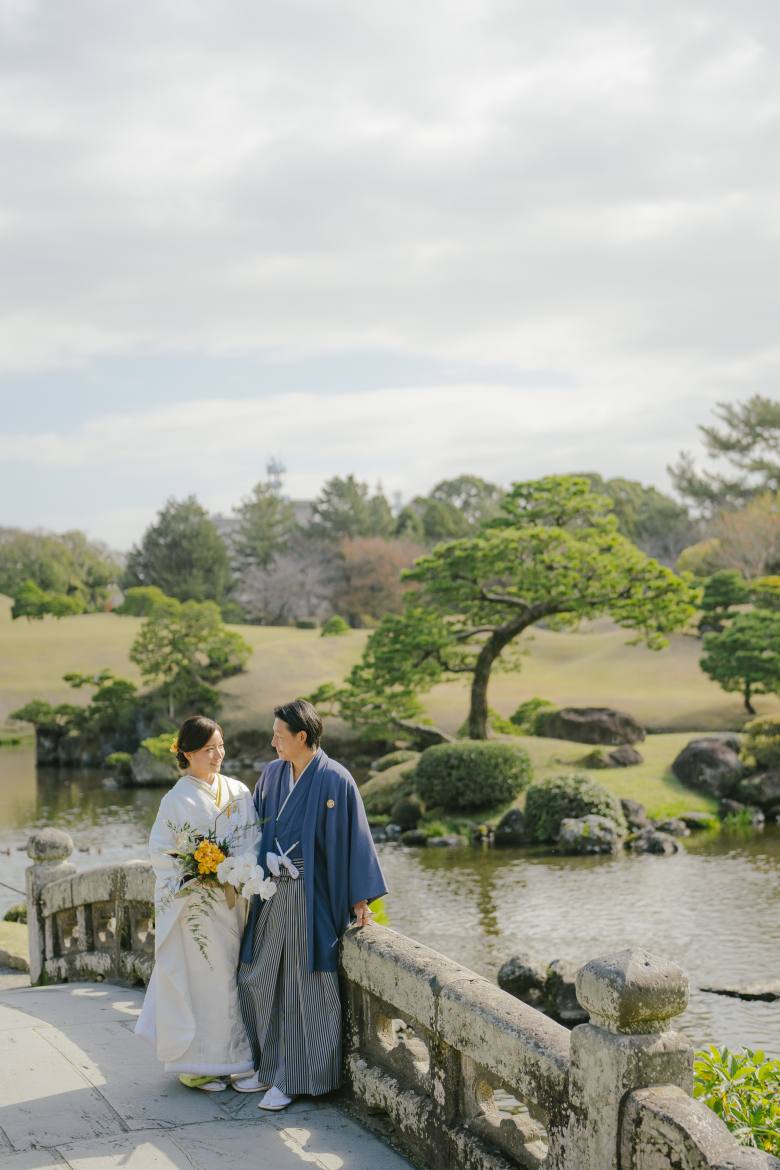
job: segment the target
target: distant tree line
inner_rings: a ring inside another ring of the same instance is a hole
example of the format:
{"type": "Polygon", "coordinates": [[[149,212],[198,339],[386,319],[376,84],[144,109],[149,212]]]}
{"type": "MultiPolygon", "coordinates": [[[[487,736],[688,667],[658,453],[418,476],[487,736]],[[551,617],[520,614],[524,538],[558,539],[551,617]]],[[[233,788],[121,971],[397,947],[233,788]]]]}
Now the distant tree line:
{"type": "MultiPolygon", "coordinates": [[[[320,624],[336,613],[353,626],[374,626],[387,614],[401,614],[413,580],[401,575],[438,546],[472,537],[502,515],[509,489],[467,473],[438,483],[430,491],[394,508],[380,484],[372,488],[352,475],[331,477],[313,501],[293,501],[285,491],[283,466],[272,460],[261,478],[228,516],[211,517],[195,497],[169,499],[124,561],[78,532],[55,535],[0,528],[0,592],[13,597],[13,616],[34,619],[50,613],[60,616],[111,608],[116,591],[155,588],[178,601],[215,602],[224,621],[270,624],[320,624]]],[[[698,469],[686,451],[669,470],[678,499],[636,481],[583,471],[591,491],[609,501],[619,534],[645,555],[704,581],[722,570],[734,570],[749,581],[780,573],[780,404],[758,394],[743,404],[716,406],[717,425],[700,427],[712,468],[698,469]]]]}

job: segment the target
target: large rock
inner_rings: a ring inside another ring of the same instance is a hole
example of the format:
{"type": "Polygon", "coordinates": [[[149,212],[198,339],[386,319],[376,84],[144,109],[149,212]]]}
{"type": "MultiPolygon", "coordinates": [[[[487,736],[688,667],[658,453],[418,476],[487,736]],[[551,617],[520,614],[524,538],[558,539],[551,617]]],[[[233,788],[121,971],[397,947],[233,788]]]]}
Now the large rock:
{"type": "Polygon", "coordinates": [[[630,829],[637,830],[651,827],[651,823],[648,817],[644,806],[639,802],[629,798],[622,798],[620,802],[626,821],[630,829]]]}
{"type": "Polygon", "coordinates": [[[497,980],[500,988],[533,1007],[543,1007],[548,968],[545,962],[530,954],[514,956],[507,960],[499,969],[497,980]]]}
{"type": "Polygon", "coordinates": [[[519,846],[527,843],[528,839],[525,829],[525,820],[523,812],[517,808],[510,808],[502,817],[495,828],[493,841],[495,846],[519,846]]]}
{"type": "Polygon", "coordinates": [[[751,805],[758,806],[763,812],[771,817],[780,812],[780,770],[774,770],[755,775],[746,777],[739,782],[735,794],[739,800],[751,805]]]}
{"type": "Polygon", "coordinates": [[[545,987],[544,1011],[559,1023],[571,1028],[579,1024],[588,1022],[589,1014],[580,1004],[577,998],[575,982],[579,964],[565,960],[555,960],[549,965],[545,987]]]}
{"type": "Polygon", "coordinates": [[[132,783],[138,786],[172,786],[181,774],[174,762],[174,758],[171,754],[170,760],[159,760],[146,748],[142,746],[133,754],[130,765],[130,769],[132,776],[132,783]]]}
{"type": "Polygon", "coordinates": [[[755,806],[746,805],[740,802],[728,799],[722,799],[718,805],[718,815],[722,822],[727,819],[735,819],[746,826],[751,826],[756,828],[763,829],[765,824],[765,816],[762,810],[755,806]]]}
{"type": "Polygon", "coordinates": [[[710,813],[698,811],[692,811],[679,814],[679,819],[693,832],[705,831],[717,827],[717,818],[710,813]]]}
{"type": "Polygon", "coordinates": [[[636,766],[644,762],[642,755],[634,748],[629,745],[624,745],[609,752],[607,758],[611,766],[624,767],[636,766]]]}
{"type": "Polygon", "coordinates": [[[744,766],[738,755],[739,745],[735,736],[708,736],[691,740],[676,757],[672,765],[672,772],[681,782],[705,791],[717,797],[729,796],[734,792],[745,772],[744,766]]]}
{"type": "Polygon", "coordinates": [[[655,822],[654,827],[658,832],[668,834],[674,837],[685,837],[690,836],[691,830],[682,818],[670,818],[665,820],[655,822]]]}
{"type": "Polygon", "coordinates": [[[538,714],[536,721],[536,735],[585,743],[615,745],[632,744],[644,740],[645,732],[632,716],[614,709],[594,707],[578,708],[571,707],[538,714]]]}
{"type": "Polygon", "coordinates": [[[627,840],[627,846],[630,851],[636,853],[646,853],[660,855],[672,855],[681,849],[679,841],[669,834],[661,832],[651,827],[642,830],[627,840]]]}
{"type": "Polygon", "coordinates": [[[623,834],[614,822],[605,817],[594,814],[579,818],[566,818],[561,822],[558,843],[559,852],[570,854],[605,854],[618,852],[622,844],[623,834]]]}

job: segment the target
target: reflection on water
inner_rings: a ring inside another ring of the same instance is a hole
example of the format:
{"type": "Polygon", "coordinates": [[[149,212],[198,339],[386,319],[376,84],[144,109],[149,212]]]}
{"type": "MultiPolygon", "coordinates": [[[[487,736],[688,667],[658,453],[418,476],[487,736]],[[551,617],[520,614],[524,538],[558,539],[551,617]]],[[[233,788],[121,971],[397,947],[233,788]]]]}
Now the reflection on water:
{"type": "MultiPolygon", "coordinates": [[[[530,950],[545,959],[564,958],[581,962],[600,953],[634,944],[678,960],[691,976],[691,1004],[681,1024],[694,1041],[763,1047],[780,1054],[780,1004],[732,1000],[699,992],[700,984],[776,979],[780,953],[780,828],[765,833],[688,839],[686,852],[670,857],[566,858],[488,849],[412,850],[391,846],[379,847],[391,892],[384,902],[390,925],[493,979],[501,963],[512,954],[530,950]]],[[[99,772],[41,770],[36,774],[31,750],[0,750],[0,880],[22,890],[27,859],[23,850],[29,829],[53,824],[69,830],[77,848],[72,861],[80,868],[145,856],[147,836],[163,791],[159,789],[119,789],[106,786],[99,772]]],[[[0,912],[20,898],[0,885],[0,912]]]]}

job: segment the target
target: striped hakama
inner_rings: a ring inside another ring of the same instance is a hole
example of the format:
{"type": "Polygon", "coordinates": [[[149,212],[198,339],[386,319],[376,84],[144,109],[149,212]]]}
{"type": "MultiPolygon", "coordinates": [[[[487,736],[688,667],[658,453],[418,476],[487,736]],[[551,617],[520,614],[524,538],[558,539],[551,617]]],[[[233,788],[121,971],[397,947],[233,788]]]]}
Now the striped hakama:
{"type": "Polygon", "coordinates": [[[336,971],[309,971],[307,967],[306,903],[301,859],[294,861],[301,874],[297,879],[290,877],[284,869],[276,879],[276,893],[263,904],[255,930],[251,960],[240,964],[238,974],[239,1001],[260,1081],[273,1085],[288,1096],[303,1094],[320,1095],[338,1088],[341,1077],[341,1012],[338,979],[336,971]]]}

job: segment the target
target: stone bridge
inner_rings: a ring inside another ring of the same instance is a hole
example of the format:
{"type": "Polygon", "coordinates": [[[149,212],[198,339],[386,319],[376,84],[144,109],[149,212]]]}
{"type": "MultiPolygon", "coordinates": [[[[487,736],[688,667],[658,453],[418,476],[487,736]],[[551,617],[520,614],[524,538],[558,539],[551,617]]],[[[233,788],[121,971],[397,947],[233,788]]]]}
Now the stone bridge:
{"type": "MultiPolygon", "coordinates": [[[[693,1052],[688,1042],[671,1024],[687,1005],[688,977],[674,964],[637,949],[595,958],[577,973],[577,996],[591,1020],[569,1031],[457,963],[387,928],[373,926],[346,934],[340,955],[345,1027],[344,1106],[416,1164],[429,1170],[624,1170],[780,1170],[780,1160],[738,1145],[717,1116],[691,1096],[693,1052]]],[[[140,861],[78,873],[67,860],[73,847],[66,834],[49,828],[30,838],[27,884],[31,982],[35,985],[89,981],[140,987],[148,980],[154,957],[153,878],[151,866],[140,861]]]]}

